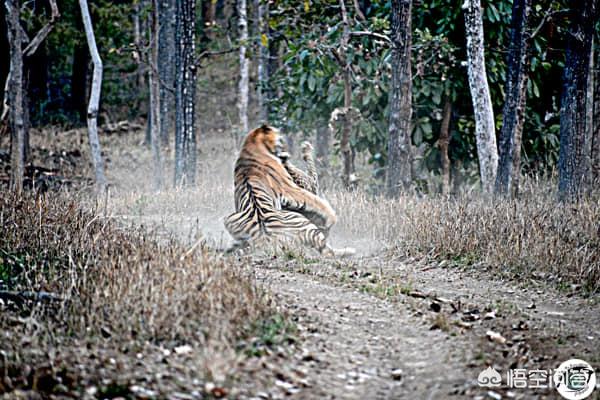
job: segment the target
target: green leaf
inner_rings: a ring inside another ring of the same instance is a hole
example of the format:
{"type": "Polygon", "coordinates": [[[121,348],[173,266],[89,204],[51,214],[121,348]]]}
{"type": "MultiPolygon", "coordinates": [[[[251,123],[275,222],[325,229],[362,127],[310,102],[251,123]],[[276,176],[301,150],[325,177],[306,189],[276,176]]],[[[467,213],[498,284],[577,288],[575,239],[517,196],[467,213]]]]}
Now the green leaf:
{"type": "Polygon", "coordinates": [[[313,75],[310,75],[308,78],[308,87],[310,91],[315,91],[316,81],[313,75]]]}

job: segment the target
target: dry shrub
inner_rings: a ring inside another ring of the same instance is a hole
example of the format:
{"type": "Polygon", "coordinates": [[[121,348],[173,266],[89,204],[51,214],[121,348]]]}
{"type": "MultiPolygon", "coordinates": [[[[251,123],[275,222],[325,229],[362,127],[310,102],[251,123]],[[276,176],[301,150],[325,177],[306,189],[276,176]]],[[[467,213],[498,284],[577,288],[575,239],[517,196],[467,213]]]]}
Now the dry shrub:
{"type": "Polygon", "coordinates": [[[520,199],[508,201],[489,198],[479,194],[464,194],[449,198],[406,196],[393,200],[378,197],[374,198],[360,191],[348,193],[340,192],[326,193],[339,214],[339,226],[335,228],[348,237],[359,237],[378,242],[391,250],[392,254],[451,260],[468,265],[482,263],[491,267],[494,272],[503,275],[507,274],[518,279],[532,277],[556,282],[560,285],[581,284],[588,292],[599,292],[600,286],[600,206],[594,195],[576,204],[561,204],[548,190],[549,185],[529,186],[520,199]]]}
{"type": "Polygon", "coordinates": [[[202,245],[187,249],[173,240],[157,241],[145,231],[133,228],[122,231],[112,220],[82,210],[72,202],[59,197],[25,195],[22,199],[6,193],[0,195],[0,272],[9,277],[5,284],[12,290],[48,291],[68,299],[52,319],[67,332],[78,336],[104,332],[125,339],[163,340],[187,342],[191,340],[201,343],[211,340],[227,343],[238,337],[254,322],[267,314],[264,294],[257,289],[243,267],[207,251],[202,245]]]}

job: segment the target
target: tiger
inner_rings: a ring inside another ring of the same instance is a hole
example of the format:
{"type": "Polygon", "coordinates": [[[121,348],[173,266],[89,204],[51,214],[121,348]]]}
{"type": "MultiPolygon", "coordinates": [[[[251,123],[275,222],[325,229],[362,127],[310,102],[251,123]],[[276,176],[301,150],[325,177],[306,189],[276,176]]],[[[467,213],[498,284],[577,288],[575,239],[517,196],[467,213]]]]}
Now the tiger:
{"type": "MultiPolygon", "coordinates": [[[[302,244],[315,249],[324,255],[337,255],[336,251],[327,242],[330,229],[337,221],[336,213],[328,202],[316,194],[317,186],[309,175],[300,170],[307,182],[312,181],[312,190],[302,187],[292,177],[284,165],[289,163],[283,139],[276,128],[265,124],[248,133],[244,141],[234,168],[234,186],[235,212],[225,219],[225,227],[234,239],[234,244],[227,250],[228,254],[246,246],[251,242],[263,238],[290,238],[299,239],[302,244]]],[[[304,146],[306,153],[312,153],[312,147],[304,146]]]]}
{"type": "Polygon", "coordinates": [[[301,144],[301,150],[302,158],[305,164],[307,171],[305,172],[290,162],[289,158],[290,156],[286,147],[279,150],[277,155],[281,160],[285,168],[290,175],[292,179],[299,187],[308,191],[318,196],[319,188],[318,175],[314,159],[312,143],[305,141],[301,144]]]}

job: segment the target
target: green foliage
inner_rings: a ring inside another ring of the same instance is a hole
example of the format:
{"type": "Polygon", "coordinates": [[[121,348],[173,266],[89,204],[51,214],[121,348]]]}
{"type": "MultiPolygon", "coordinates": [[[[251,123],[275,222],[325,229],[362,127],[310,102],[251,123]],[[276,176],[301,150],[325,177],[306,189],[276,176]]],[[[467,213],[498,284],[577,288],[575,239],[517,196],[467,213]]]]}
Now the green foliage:
{"type": "MultiPolygon", "coordinates": [[[[453,103],[450,154],[453,164],[461,166],[464,178],[477,177],[470,170],[477,167],[472,105],[467,81],[464,25],[460,2],[449,0],[432,0],[413,6],[413,141],[422,172],[430,171],[437,172],[439,168],[439,153],[436,146],[444,102],[448,99],[453,103]]],[[[274,80],[282,95],[276,100],[276,113],[270,118],[283,125],[289,133],[314,131],[316,127],[327,123],[332,110],[343,105],[343,85],[340,64],[332,52],[340,46],[342,27],[339,1],[315,0],[306,7],[287,1],[278,2],[270,22],[271,27],[286,37],[286,50],[282,69],[274,80]]],[[[528,104],[523,142],[523,163],[526,170],[540,171],[554,166],[558,150],[557,99],[560,95],[560,83],[564,56],[562,35],[565,23],[553,19],[545,22],[532,40],[528,104]]],[[[352,104],[361,114],[354,122],[351,145],[356,152],[368,151],[376,177],[386,163],[388,89],[390,77],[389,44],[371,36],[353,36],[346,51],[352,66],[352,104]]],[[[484,26],[486,49],[486,64],[497,128],[501,129],[507,54],[512,10],[512,0],[484,3],[484,26]]],[[[365,11],[367,21],[356,18],[354,7],[347,6],[351,24],[350,31],[365,31],[389,35],[390,2],[374,0],[365,11]]],[[[565,9],[564,2],[546,0],[532,10],[530,31],[534,30],[545,17],[547,12],[565,9]]]]}

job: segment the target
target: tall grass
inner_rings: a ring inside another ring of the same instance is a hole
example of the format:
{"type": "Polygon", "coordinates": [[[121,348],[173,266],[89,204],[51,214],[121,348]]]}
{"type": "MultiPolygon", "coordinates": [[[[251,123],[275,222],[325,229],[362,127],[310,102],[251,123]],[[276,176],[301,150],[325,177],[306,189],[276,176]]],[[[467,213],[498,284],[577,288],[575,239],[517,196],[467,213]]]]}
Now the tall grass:
{"type": "Polygon", "coordinates": [[[448,198],[437,196],[420,197],[415,195],[408,195],[394,200],[370,196],[360,191],[326,193],[339,214],[339,230],[347,237],[361,237],[379,243],[393,254],[451,260],[463,260],[469,264],[483,263],[499,274],[525,279],[531,277],[555,282],[561,286],[580,285],[589,292],[598,292],[600,288],[600,205],[594,195],[575,204],[558,203],[547,185],[530,185],[518,200],[500,200],[474,193],[463,194],[448,198]]]}
{"type": "Polygon", "coordinates": [[[158,341],[195,341],[200,344],[212,340],[227,343],[238,337],[255,321],[266,315],[268,311],[263,293],[254,284],[243,265],[226,261],[216,253],[210,253],[200,245],[188,248],[173,240],[157,240],[144,230],[133,228],[124,230],[113,221],[98,214],[80,209],[73,200],[67,200],[59,196],[26,196],[19,198],[3,192],[0,197],[0,271],[11,279],[5,279],[5,289],[51,292],[67,299],[54,317],[66,331],[76,335],[98,334],[108,330],[117,337],[158,341]]]}

